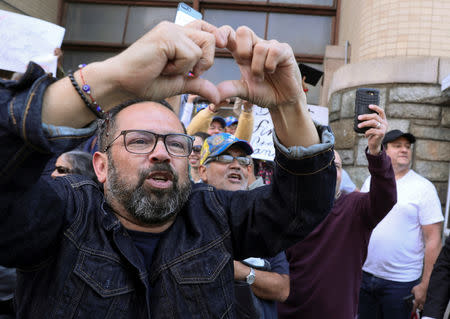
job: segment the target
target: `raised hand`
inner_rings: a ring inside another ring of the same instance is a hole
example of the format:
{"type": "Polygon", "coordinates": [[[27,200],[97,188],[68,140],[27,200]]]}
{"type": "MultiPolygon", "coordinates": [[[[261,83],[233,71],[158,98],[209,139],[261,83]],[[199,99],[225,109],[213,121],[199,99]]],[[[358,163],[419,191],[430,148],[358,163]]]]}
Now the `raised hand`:
{"type": "Polygon", "coordinates": [[[200,20],[183,27],[167,22],[162,22],[120,54],[108,60],[110,66],[118,72],[119,85],[131,95],[149,98],[156,100],[186,92],[198,94],[214,102],[219,102],[219,94],[216,87],[210,82],[198,77],[213,65],[215,47],[225,47],[227,37],[230,27],[217,28],[200,20]],[[191,70],[195,76],[187,76],[191,70]]]}
{"type": "Polygon", "coordinates": [[[383,109],[376,105],[369,105],[369,108],[377,112],[378,113],[365,114],[359,115],[358,118],[362,122],[357,126],[361,128],[366,127],[371,128],[365,132],[365,135],[368,139],[368,147],[370,154],[376,155],[381,151],[381,147],[382,141],[386,133],[388,126],[385,113],[383,109]]]}
{"type": "Polygon", "coordinates": [[[222,99],[228,97],[237,96],[259,106],[271,108],[287,105],[293,105],[298,104],[300,100],[306,104],[306,98],[302,90],[302,81],[298,67],[291,47],[287,44],[279,42],[275,40],[264,40],[259,38],[252,30],[247,27],[239,27],[236,32],[229,32],[226,46],[239,66],[241,74],[241,79],[221,82],[218,86],[222,99]]]}

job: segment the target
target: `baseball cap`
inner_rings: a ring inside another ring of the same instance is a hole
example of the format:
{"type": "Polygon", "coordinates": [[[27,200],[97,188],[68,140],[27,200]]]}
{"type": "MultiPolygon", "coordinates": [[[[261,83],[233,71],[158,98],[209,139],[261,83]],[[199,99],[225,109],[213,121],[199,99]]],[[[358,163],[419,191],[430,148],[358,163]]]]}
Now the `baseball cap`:
{"type": "Polygon", "coordinates": [[[236,123],[238,123],[238,122],[237,118],[236,118],[232,116],[229,116],[225,118],[226,125],[227,127],[236,123]]]}
{"type": "Polygon", "coordinates": [[[252,154],[253,150],[251,146],[247,141],[236,138],[235,136],[228,133],[221,133],[210,136],[204,141],[201,152],[200,166],[209,158],[217,156],[223,153],[229,148],[234,145],[238,146],[248,155],[252,154]]]}
{"type": "Polygon", "coordinates": [[[399,130],[391,130],[385,134],[385,136],[382,142],[382,144],[386,144],[391,142],[401,137],[405,137],[411,144],[415,142],[416,140],[417,139],[413,135],[409,133],[405,133],[399,130]]]}
{"type": "Polygon", "coordinates": [[[219,116],[215,116],[211,121],[211,123],[215,121],[220,123],[223,129],[224,128],[226,127],[226,121],[224,120],[225,119],[219,116]]]}

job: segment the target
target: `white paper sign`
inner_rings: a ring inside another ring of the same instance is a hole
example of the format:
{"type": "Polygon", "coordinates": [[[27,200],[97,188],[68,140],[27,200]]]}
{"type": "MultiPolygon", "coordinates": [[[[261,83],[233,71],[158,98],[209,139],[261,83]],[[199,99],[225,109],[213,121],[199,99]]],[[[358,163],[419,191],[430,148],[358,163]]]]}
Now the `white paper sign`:
{"type": "Polygon", "coordinates": [[[329,112],[327,107],[320,106],[314,105],[309,105],[308,103],[308,110],[310,113],[311,118],[322,125],[328,125],[329,121],[328,119],[329,117],[329,112]]]}
{"type": "Polygon", "coordinates": [[[52,72],[55,76],[57,65],[57,57],[53,55],[55,48],[60,48],[65,33],[65,29],[59,26],[39,19],[2,10],[0,10],[0,69],[18,72],[25,72],[27,66],[30,61],[37,63],[47,72],[52,72]]]}
{"type": "Polygon", "coordinates": [[[266,160],[273,161],[275,155],[275,151],[273,143],[273,139],[272,135],[273,129],[273,124],[269,112],[268,108],[262,108],[255,105],[253,107],[254,122],[254,126],[252,136],[250,143],[254,151],[252,155],[253,158],[266,160]]]}
{"type": "MultiPolygon", "coordinates": [[[[258,159],[273,161],[275,155],[275,151],[272,134],[273,130],[273,124],[268,109],[259,107],[255,105],[253,106],[254,124],[253,132],[250,144],[252,145],[254,151],[251,157],[258,159]]],[[[323,125],[328,125],[328,108],[314,105],[308,105],[308,109],[313,120],[323,125]]]]}
{"type": "Polygon", "coordinates": [[[450,74],[444,78],[441,85],[441,91],[443,91],[449,88],[450,86],[450,74]]]}

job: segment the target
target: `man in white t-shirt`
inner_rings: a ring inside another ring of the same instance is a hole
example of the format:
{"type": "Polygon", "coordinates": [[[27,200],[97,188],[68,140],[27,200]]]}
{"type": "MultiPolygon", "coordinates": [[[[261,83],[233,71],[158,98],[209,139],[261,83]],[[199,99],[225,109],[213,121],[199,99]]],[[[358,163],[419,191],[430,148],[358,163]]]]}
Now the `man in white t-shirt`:
{"type": "MultiPolygon", "coordinates": [[[[412,170],[410,166],[412,153],[411,146],[415,141],[415,137],[411,134],[402,132],[398,130],[392,130],[386,134],[383,143],[387,154],[391,159],[395,175],[397,187],[397,203],[383,220],[374,229],[370,239],[367,258],[363,267],[363,272],[359,302],[359,319],[409,319],[412,311],[423,308],[431,272],[441,248],[441,233],[443,217],[440,202],[434,185],[429,181],[412,170]],[[409,308],[404,299],[413,294],[413,309],[409,308]]],[[[370,175],[360,190],[366,193],[369,189],[370,181],[370,175]]]]}

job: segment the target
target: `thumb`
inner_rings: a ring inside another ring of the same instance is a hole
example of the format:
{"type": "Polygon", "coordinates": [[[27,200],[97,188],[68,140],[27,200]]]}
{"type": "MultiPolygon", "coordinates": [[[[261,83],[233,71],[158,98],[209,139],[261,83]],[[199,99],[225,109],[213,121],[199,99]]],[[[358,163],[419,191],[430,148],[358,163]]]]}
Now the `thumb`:
{"type": "Polygon", "coordinates": [[[223,100],[230,97],[239,97],[248,100],[248,88],[245,82],[241,80],[230,80],[222,82],[216,86],[220,95],[221,100],[223,100]]]}
{"type": "Polygon", "coordinates": [[[209,101],[216,104],[220,103],[220,94],[217,88],[214,84],[207,80],[199,77],[193,77],[187,79],[183,92],[188,92],[192,94],[196,94],[203,97],[209,101]]]}

